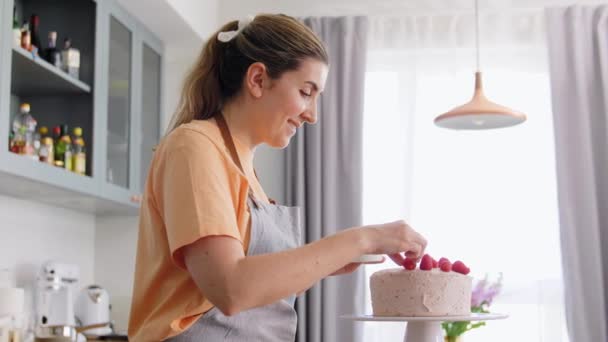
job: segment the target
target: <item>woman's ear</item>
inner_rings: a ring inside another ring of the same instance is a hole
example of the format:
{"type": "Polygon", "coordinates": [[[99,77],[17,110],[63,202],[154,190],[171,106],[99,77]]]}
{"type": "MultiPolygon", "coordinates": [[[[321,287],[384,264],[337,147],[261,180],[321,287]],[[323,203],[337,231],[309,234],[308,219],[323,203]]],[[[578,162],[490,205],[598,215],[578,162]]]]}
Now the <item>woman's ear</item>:
{"type": "Polygon", "coordinates": [[[259,62],[255,62],[250,65],[245,76],[245,87],[250,94],[255,98],[259,98],[262,96],[264,88],[267,84],[268,80],[266,67],[263,63],[259,62]]]}

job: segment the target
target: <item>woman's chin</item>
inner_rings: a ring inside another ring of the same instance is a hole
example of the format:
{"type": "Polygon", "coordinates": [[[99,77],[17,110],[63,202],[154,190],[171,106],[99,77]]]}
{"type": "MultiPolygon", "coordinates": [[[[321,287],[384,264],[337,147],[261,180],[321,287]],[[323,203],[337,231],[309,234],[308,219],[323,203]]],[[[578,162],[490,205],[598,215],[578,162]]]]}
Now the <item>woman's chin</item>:
{"type": "Polygon", "coordinates": [[[285,136],[274,140],[270,143],[268,145],[273,148],[282,149],[286,148],[289,144],[290,140],[291,140],[292,136],[285,136]]]}

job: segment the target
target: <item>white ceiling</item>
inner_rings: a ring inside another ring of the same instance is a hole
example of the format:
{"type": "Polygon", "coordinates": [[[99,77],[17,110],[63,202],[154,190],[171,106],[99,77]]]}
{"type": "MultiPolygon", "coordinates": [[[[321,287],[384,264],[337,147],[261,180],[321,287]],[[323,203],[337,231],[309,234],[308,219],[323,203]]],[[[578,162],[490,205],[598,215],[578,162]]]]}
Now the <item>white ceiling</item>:
{"type": "MultiPolygon", "coordinates": [[[[185,10],[184,2],[189,2],[194,7],[206,1],[190,0],[117,0],[120,5],[126,10],[133,15],[165,43],[166,46],[176,46],[192,44],[193,41],[201,42],[201,33],[195,30],[192,21],[185,20],[182,14],[185,10]]],[[[212,17],[217,18],[217,13],[209,14],[212,17]]]]}
{"type": "MultiPolygon", "coordinates": [[[[244,15],[265,12],[279,12],[296,16],[308,16],[321,15],[330,16],[353,15],[401,15],[446,13],[462,11],[471,11],[474,6],[474,0],[308,0],[304,1],[296,0],[283,1],[269,0],[223,0],[220,4],[220,21],[224,22],[244,15]]],[[[565,6],[573,4],[589,4],[608,3],[608,0],[479,0],[480,10],[536,9],[553,6],[565,6]]]]}

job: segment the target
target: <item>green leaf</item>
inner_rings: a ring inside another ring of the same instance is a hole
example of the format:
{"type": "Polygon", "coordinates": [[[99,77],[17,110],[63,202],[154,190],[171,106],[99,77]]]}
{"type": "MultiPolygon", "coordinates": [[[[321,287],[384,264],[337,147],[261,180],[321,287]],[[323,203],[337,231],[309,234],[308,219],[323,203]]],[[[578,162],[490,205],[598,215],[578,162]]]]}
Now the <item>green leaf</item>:
{"type": "Polygon", "coordinates": [[[477,322],[479,323],[471,324],[470,328],[469,326],[469,330],[470,330],[481,327],[481,326],[485,326],[487,324],[484,322],[477,322]]]}
{"type": "Polygon", "coordinates": [[[454,332],[456,336],[460,336],[461,335],[465,332],[467,331],[467,326],[468,326],[470,322],[466,321],[462,322],[456,322],[456,327],[457,327],[454,332]]]}

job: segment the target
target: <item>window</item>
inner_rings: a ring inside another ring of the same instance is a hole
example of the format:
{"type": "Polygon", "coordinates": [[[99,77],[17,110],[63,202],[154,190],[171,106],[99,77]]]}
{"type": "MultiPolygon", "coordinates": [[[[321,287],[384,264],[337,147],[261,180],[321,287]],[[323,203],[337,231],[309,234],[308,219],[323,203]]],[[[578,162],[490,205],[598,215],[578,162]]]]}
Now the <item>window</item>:
{"type": "MultiPolygon", "coordinates": [[[[472,268],[472,276],[479,280],[488,271],[492,277],[501,271],[504,275],[503,290],[491,307],[491,311],[510,314],[509,318],[502,321],[490,321],[486,326],[466,333],[466,342],[485,341],[568,341],[565,329],[553,136],[548,68],[526,69],[487,67],[484,73],[484,87],[490,99],[528,114],[528,120],[522,125],[505,129],[484,131],[454,131],[435,127],[433,117],[469,100],[473,91],[473,71],[455,68],[425,73],[422,67],[402,67],[404,59],[392,57],[394,62],[375,63],[383,57],[371,51],[366,83],[364,126],[364,224],[381,223],[403,218],[430,241],[427,251],[437,259],[442,256],[462,260],[472,268]]],[[[398,341],[403,338],[405,323],[365,322],[364,341],[398,341]]],[[[381,265],[366,266],[367,277],[379,269],[396,266],[390,260],[381,265]]],[[[366,313],[372,312],[367,285],[366,313]]]]}

